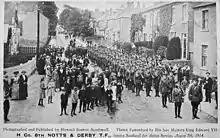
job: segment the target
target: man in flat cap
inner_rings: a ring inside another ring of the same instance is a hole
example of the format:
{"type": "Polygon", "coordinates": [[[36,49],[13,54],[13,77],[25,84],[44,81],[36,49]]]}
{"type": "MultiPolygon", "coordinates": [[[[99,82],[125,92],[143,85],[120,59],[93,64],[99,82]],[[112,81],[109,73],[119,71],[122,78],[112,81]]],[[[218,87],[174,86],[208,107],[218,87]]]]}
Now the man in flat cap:
{"type": "Polygon", "coordinates": [[[211,103],[211,95],[212,89],[213,81],[210,76],[210,73],[208,72],[206,72],[206,78],[204,78],[203,82],[205,91],[205,95],[206,99],[205,102],[207,102],[211,103]]]}
{"type": "Polygon", "coordinates": [[[10,103],[9,98],[11,95],[10,86],[8,80],[8,76],[5,74],[8,73],[4,71],[4,84],[3,88],[4,92],[4,100],[3,104],[4,112],[4,122],[6,123],[8,120],[9,122],[8,115],[10,107],[10,103]]]}

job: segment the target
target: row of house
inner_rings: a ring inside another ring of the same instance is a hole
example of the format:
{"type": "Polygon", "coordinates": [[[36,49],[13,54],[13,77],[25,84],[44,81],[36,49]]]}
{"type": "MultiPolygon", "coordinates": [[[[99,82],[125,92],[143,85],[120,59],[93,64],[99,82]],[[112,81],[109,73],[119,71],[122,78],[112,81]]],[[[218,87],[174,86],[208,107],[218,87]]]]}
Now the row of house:
{"type": "Polygon", "coordinates": [[[160,35],[165,35],[170,38],[175,37],[179,37],[181,41],[182,53],[182,59],[188,60],[192,60],[193,70],[194,74],[201,76],[205,76],[205,72],[210,71],[212,75],[217,76],[217,51],[216,16],[216,2],[171,2],[157,3],[147,7],[148,8],[142,7],[142,8],[133,6],[133,2],[127,2],[127,8],[113,12],[108,13],[97,20],[96,29],[97,35],[102,35],[108,40],[115,41],[130,42],[131,15],[135,13],[140,13],[146,21],[142,32],[136,32],[135,37],[135,41],[154,41],[155,38],[160,35]]]}
{"type": "Polygon", "coordinates": [[[145,3],[136,2],[138,3],[131,2],[127,2],[127,4],[125,8],[121,8],[114,10],[110,9],[110,10],[106,12],[106,14],[99,18],[96,23],[96,34],[104,36],[106,39],[114,41],[121,41],[126,42],[130,41],[130,35],[131,19],[131,15],[137,13],[141,12],[141,11],[145,10],[145,3]]]}

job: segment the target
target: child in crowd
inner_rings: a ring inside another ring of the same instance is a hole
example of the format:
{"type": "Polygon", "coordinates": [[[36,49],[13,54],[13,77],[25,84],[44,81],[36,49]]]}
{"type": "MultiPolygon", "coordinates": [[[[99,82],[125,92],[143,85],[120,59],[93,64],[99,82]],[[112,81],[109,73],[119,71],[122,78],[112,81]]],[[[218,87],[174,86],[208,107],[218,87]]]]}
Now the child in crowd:
{"type": "Polygon", "coordinates": [[[42,77],[40,83],[40,87],[39,100],[38,104],[39,106],[43,106],[43,99],[46,97],[45,94],[46,87],[45,86],[44,77],[42,77]]]}
{"type": "Polygon", "coordinates": [[[64,87],[61,87],[61,98],[60,96],[61,100],[61,112],[60,116],[64,115],[63,114],[63,110],[66,116],[67,115],[68,115],[66,111],[67,106],[68,102],[68,96],[64,89],[64,87]]]}
{"type": "Polygon", "coordinates": [[[121,95],[123,90],[123,86],[121,81],[118,81],[117,86],[117,100],[119,104],[122,103],[123,103],[122,98],[121,99],[122,95],[121,95]]]}
{"type": "Polygon", "coordinates": [[[108,109],[107,112],[110,112],[112,107],[112,96],[113,92],[110,86],[109,85],[105,88],[108,89],[106,91],[107,101],[107,105],[108,109]]]}
{"type": "Polygon", "coordinates": [[[182,77],[184,78],[182,82],[181,81],[181,86],[183,90],[184,93],[186,93],[186,88],[187,88],[189,84],[186,78],[186,76],[182,77]]]}
{"type": "Polygon", "coordinates": [[[75,113],[78,101],[79,97],[78,99],[78,92],[77,87],[74,87],[73,91],[72,89],[71,98],[72,104],[71,115],[73,118],[73,115],[78,115],[75,113]]]}

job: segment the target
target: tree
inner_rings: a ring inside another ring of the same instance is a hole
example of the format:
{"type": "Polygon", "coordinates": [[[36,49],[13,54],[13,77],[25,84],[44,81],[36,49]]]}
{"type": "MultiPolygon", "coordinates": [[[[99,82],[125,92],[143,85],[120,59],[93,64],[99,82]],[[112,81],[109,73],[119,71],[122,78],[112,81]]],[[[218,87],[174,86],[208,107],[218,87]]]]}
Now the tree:
{"type": "Polygon", "coordinates": [[[168,46],[167,51],[167,59],[169,60],[180,59],[181,57],[181,45],[180,38],[179,37],[175,37],[171,39],[168,46]]]}
{"type": "Polygon", "coordinates": [[[49,35],[55,34],[53,33],[56,31],[56,27],[58,22],[57,11],[58,13],[58,8],[55,3],[54,1],[46,1],[42,2],[38,2],[38,6],[42,14],[48,18],[49,20],[49,35]]]}
{"type": "Polygon", "coordinates": [[[90,27],[91,19],[91,12],[87,10],[81,10],[77,8],[69,6],[70,5],[64,5],[64,9],[65,8],[59,16],[59,23],[64,29],[69,31],[71,32],[75,35],[88,36],[92,36],[94,33],[94,29],[90,27]]]}
{"type": "Polygon", "coordinates": [[[131,28],[130,32],[131,36],[131,42],[134,42],[135,37],[135,33],[141,31],[142,32],[143,31],[143,27],[145,23],[145,19],[143,18],[141,14],[133,14],[131,17],[131,28]]]}
{"type": "Polygon", "coordinates": [[[167,47],[169,41],[167,36],[165,36],[161,35],[161,36],[156,37],[154,42],[153,45],[153,49],[156,54],[158,49],[161,45],[162,46],[167,47]]]}

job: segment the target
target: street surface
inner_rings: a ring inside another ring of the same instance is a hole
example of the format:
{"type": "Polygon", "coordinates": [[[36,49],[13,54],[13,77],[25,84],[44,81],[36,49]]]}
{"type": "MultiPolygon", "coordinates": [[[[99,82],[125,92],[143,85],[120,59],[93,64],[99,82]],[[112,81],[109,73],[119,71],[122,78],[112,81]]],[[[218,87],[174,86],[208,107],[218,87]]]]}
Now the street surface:
{"type": "MultiPolygon", "coordinates": [[[[145,91],[141,91],[141,96],[137,97],[136,98],[135,94],[125,88],[122,94],[123,104],[117,104],[117,111],[113,114],[107,114],[107,107],[95,107],[95,110],[84,113],[78,113],[78,106],[77,109],[77,116],[71,117],[70,115],[71,105],[69,102],[67,109],[68,116],[60,116],[60,93],[56,91],[55,97],[53,97],[53,104],[47,104],[47,100],[45,98],[44,103],[45,107],[38,106],[38,99],[40,88],[40,80],[42,76],[36,73],[29,78],[28,96],[27,100],[21,101],[11,101],[11,107],[9,113],[9,123],[33,123],[46,124],[50,123],[53,124],[57,124],[84,123],[82,124],[89,123],[103,124],[110,123],[166,123],[170,124],[189,123],[197,124],[208,123],[215,123],[218,121],[209,115],[203,112],[199,112],[198,115],[201,118],[198,120],[192,120],[191,110],[191,106],[189,102],[185,96],[185,102],[182,106],[182,115],[183,119],[174,119],[174,103],[168,103],[168,108],[162,108],[161,97],[154,97],[155,95],[153,91],[151,94],[152,97],[146,97],[145,91]]],[[[64,38],[59,38],[62,40],[64,38]]]]}

